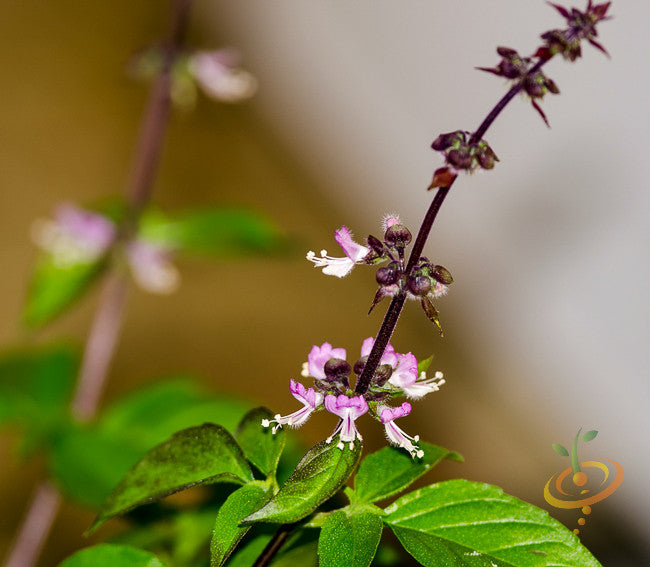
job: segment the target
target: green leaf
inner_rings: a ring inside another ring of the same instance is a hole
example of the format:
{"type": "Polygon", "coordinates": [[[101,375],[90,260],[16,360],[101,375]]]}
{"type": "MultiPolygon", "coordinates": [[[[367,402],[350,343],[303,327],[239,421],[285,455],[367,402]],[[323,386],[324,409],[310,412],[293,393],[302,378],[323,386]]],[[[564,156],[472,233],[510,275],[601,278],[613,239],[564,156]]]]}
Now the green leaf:
{"type": "Polygon", "coordinates": [[[62,562],[58,567],[164,567],[164,564],[154,555],[146,551],[123,545],[105,544],[102,544],[83,549],[77,552],[73,555],[62,562]]]}
{"type": "Polygon", "coordinates": [[[207,421],[216,422],[232,433],[244,414],[250,409],[251,404],[230,395],[220,395],[208,394],[189,380],[176,379],[156,383],[131,394],[113,405],[103,413],[99,424],[103,431],[116,437],[128,439],[129,443],[137,444],[145,451],[168,438],[175,432],[207,421]]]}
{"type": "Polygon", "coordinates": [[[352,473],[357,464],[361,454],[362,448],[360,443],[355,444],[354,449],[349,449],[347,445],[343,449],[339,449],[336,442],[338,436],[329,444],[324,441],[310,449],[298,464],[292,474],[274,497],[264,506],[244,519],[243,522],[250,523],[263,521],[273,523],[293,523],[312,513],[317,507],[340,489],[352,473]]]}
{"type": "Polygon", "coordinates": [[[424,456],[420,459],[414,459],[405,451],[392,446],[383,448],[378,451],[367,456],[362,460],[355,478],[355,489],[356,497],[355,502],[363,502],[370,503],[387,498],[400,492],[445,458],[462,461],[462,457],[456,453],[435,445],[424,442],[418,442],[419,447],[424,451],[424,456]]]}
{"type": "Polygon", "coordinates": [[[110,435],[91,427],[69,425],[60,432],[52,442],[51,451],[50,471],[67,497],[82,504],[98,508],[130,468],[135,465],[146,451],[136,444],[131,443],[129,439],[110,435]]]}
{"type": "Polygon", "coordinates": [[[17,423],[41,429],[55,419],[60,419],[67,414],[67,406],[75,381],[78,364],[78,354],[74,349],[61,345],[31,350],[23,350],[3,353],[0,359],[0,424],[8,422],[17,423]]]}
{"type": "Polygon", "coordinates": [[[37,263],[31,281],[23,310],[23,320],[28,326],[35,327],[48,323],[60,314],[78,299],[90,286],[102,272],[106,264],[103,259],[92,263],[80,263],[62,267],[53,262],[52,258],[44,255],[37,263]]]}
{"type": "Polygon", "coordinates": [[[559,444],[552,444],[553,449],[558,455],[563,456],[569,456],[569,452],[563,445],[559,444]]]}
{"type": "Polygon", "coordinates": [[[598,432],[597,430],[592,430],[588,431],[583,435],[582,440],[584,442],[588,442],[592,440],[597,436],[598,432]]]}
{"type": "Polygon", "coordinates": [[[279,244],[280,232],[263,214],[239,208],[216,208],[203,210],[189,211],[173,219],[167,218],[159,212],[149,211],[142,217],[139,237],[170,247],[191,253],[208,254],[220,257],[230,257],[253,252],[269,252],[279,244]]]}
{"type": "Polygon", "coordinates": [[[427,358],[419,361],[418,364],[418,375],[422,373],[422,372],[426,372],[432,363],[434,358],[434,355],[432,355],[427,358]]]}
{"type": "Polygon", "coordinates": [[[255,481],[241,487],[230,495],[219,511],[215,521],[210,549],[211,553],[211,567],[220,567],[226,561],[233,550],[252,526],[250,525],[240,526],[239,521],[265,504],[269,498],[268,489],[263,483],[255,481]]]}
{"type": "Polygon", "coordinates": [[[370,511],[370,507],[357,508],[351,507],[343,510],[339,510],[329,515],[322,528],[318,544],[319,566],[324,567],[367,567],[371,562],[376,552],[380,540],[383,527],[381,516],[370,511]]]}
{"type": "Polygon", "coordinates": [[[259,407],[250,411],[244,416],[237,429],[235,437],[247,458],[255,466],[266,476],[270,475],[276,471],[285,443],[285,434],[283,429],[279,429],[274,435],[269,427],[262,427],[262,420],[274,419],[271,411],[263,407],[259,407]]]}
{"type": "Polygon", "coordinates": [[[157,446],[150,451],[130,470],[108,498],[89,532],[93,531],[109,519],[139,506],[193,486],[218,482],[249,483],[253,478],[240,448],[230,434],[222,427],[207,423],[201,426],[188,428],[175,434],[167,441],[157,446]]]}
{"type": "Polygon", "coordinates": [[[576,536],[542,510],[506,494],[499,487],[462,480],[453,480],[431,485],[403,496],[388,507],[384,518],[407,551],[424,566],[473,567],[531,567],[557,565],[596,567],[600,565],[582,545],[576,536]]]}

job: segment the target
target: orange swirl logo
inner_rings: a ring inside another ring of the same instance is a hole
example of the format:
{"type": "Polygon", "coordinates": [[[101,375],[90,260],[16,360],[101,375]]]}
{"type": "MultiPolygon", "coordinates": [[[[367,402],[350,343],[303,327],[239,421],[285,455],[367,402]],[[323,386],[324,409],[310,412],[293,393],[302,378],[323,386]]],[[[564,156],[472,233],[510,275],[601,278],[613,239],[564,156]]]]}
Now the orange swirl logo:
{"type": "MultiPolygon", "coordinates": [[[[618,463],[610,459],[580,462],[577,453],[578,441],[589,442],[597,436],[598,431],[594,430],[588,431],[580,438],[581,428],[574,439],[571,453],[561,444],[553,444],[553,449],[561,456],[571,457],[572,466],[552,476],[545,485],[544,492],[544,498],[552,506],[563,509],[575,509],[580,508],[584,515],[590,514],[592,505],[605,499],[615,492],[621,484],[624,476],[623,467],[618,463]]],[[[582,517],[578,519],[579,526],[585,526],[586,518],[582,517]]],[[[573,529],[575,534],[579,534],[579,529],[573,529]]]]}

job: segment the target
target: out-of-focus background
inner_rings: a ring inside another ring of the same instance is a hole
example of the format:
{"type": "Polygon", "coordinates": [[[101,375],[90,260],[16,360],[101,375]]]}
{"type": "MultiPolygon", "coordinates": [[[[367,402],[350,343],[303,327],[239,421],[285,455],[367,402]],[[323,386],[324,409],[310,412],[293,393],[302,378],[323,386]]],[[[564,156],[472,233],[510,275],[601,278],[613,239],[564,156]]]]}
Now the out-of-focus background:
{"type": "MultiPolygon", "coordinates": [[[[195,5],[190,43],[203,47],[237,46],[261,87],[252,102],[234,107],[201,99],[194,112],[174,114],[153,202],[168,210],[223,203],[248,205],[266,212],[297,242],[290,257],[236,260],[226,263],[182,261],[183,285],[172,298],[155,297],[133,289],[105,400],[109,401],[163,374],[189,370],[211,389],[249,396],[286,414],[294,406],[286,388],[312,346],[326,340],[356,353],[362,339],[377,332],[384,306],[365,316],[374,291],[373,273],[359,269],[342,281],[323,276],[303,259],[303,250],[335,249],[331,231],[344,223],[358,235],[378,234],[381,215],[396,211],[415,232],[432,196],[425,190],[440,159],[428,146],[439,132],[474,128],[506,89],[502,81],[472,68],[497,64],[496,45],[534,52],[540,32],[563,25],[560,16],[540,0],[390,2],[385,0],[334,2],[200,0],[195,5]]],[[[569,444],[579,427],[600,430],[597,439],[582,448],[581,457],[616,459],[625,469],[624,485],[606,501],[595,505],[581,536],[604,565],[637,566],[649,563],[650,488],[648,350],[650,312],[647,294],[650,195],[646,188],[650,173],[644,138],[649,129],[647,26],[650,3],[613,2],[614,19],[601,25],[601,38],[612,60],[586,45],[578,62],[551,61],[546,70],[563,92],[541,102],[553,127],[549,131],[525,99],[514,101],[486,137],[501,160],[493,171],[459,179],[445,204],[425,253],[449,269],[457,280],[447,297],[438,302],[446,335],[441,339],[414,304],[407,309],[392,343],[423,358],[435,352],[434,368],[444,371],[448,384],[414,408],[406,429],[465,455],[465,464],[443,463],[428,481],[456,476],[498,484],[510,493],[537,504],[573,528],[579,512],[560,512],[547,506],[541,492],[548,478],[567,464],[551,450],[551,443],[569,444]]],[[[0,22],[0,255],[3,274],[0,290],[0,343],[5,347],[66,337],[83,341],[97,301],[97,291],[67,315],[33,338],[19,329],[19,312],[35,251],[29,239],[29,225],[64,200],[87,204],[122,191],[147,88],[126,79],[123,68],[132,53],[166,33],[167,3],[118,0],[108,3],[10,1],[3,4],[0,22]]],[[[14,434],[0,436],[0,554],[4,554],[44,465],[38,461],[18,462],[14,434]]],[[[81,544],[91,512],[66,504],[40,563],[52,566],[81,544]]],[[[323,439],[333,424],[319,416],[300,431],[307,443],[323,439]]],[[[369,449],[384,443],[378,431],[369,437],[369,449]]]]}

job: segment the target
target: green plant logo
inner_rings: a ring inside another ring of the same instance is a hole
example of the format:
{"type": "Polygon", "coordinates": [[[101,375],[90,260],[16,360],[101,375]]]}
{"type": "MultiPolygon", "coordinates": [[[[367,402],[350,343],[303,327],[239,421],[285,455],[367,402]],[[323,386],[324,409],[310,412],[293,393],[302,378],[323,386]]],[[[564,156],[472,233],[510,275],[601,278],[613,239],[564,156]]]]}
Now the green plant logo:
{"type": "MultiPolygon", "coordinates": [[[[621,485],[624,475],[623,467],[618,463],[609,459],[603,459],[599,461],[588,461],[580,462],[578,456],[578,441],[585,443],[592,441],[598,434],[597,430],[588,431],[580,437],[582,428],[576,433],[570,453],[562,444],[552,444],[554,451],[561,456],[571,458],[571,466],[560,472],[553,475],[546,484],[544,490],[544,498],[551,505],[557,508],[568,509],[580,508],[585,516],[591,514],[591,505],[601,501],[613,494],[621,485]]],[[[586,522],[585,517],[579,517],[578,522],[579,526],[584,526],[586,522]]],[[[575,528],[573,532],[578,535],[579,529],[575,528]]]]}

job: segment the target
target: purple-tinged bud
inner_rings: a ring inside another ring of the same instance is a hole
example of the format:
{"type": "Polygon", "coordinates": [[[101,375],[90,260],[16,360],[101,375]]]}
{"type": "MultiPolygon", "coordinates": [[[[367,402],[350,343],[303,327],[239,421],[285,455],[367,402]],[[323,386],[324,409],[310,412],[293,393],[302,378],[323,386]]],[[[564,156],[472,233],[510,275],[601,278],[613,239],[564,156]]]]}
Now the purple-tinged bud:
{"type": "Polygon", "coordinates": [[[449,285],[453,283],[453,278],[451,274],[447,269],[440,265],[436,265],[433,270],[432,274],[431,274],[434,279],[440,283],[444,285],[449,285]]]}
{"type": "Polygon", "coordinates": [[[403,247],[409,244],[412,239],[412,235],[408,228],[400,224],[394,224],[387,229],[384,238],[386,243],[390,246],[403,247]]]}
{"type": "Polygon", "coordinates": [[[559,88],[555,82],[551,79],[547,78],[545,78],[545,85],[548,91],[552,93],[553,94],[559,94],[560,92],[559,88]]]}
{"type": "Polygon", "coordinates": [[[326,362],[324,366],[324,370],[326,377],[330,380],[334,381],[339,380],[344,377],[346,377],[350,374],[351,368],[350,364],[346,361],[342,359],[336,358],[331,358],[326,362]]]}
{"type": "Polygon", "coordinates": [[[368,235],[367,240],[368,247],[379,257],[385,256],[385,249],[383,243],[377,238],[371,235],[368,235]]]}
{"type": "Polygon", "coordinates": [[[393,368],[388,364],[381,364],[377,369],[373,377],[372,382],[378,386],[383,386],[390,378],[393,372],[393,368]]]}
{"type": "Polygon", "coordinates": [[[356,361],[353,367],[353,371],[355,375],[360,376],[363,371],[364,368],[368,358],[368,356],[364,356],[356,361]]]}
{"type": "Polygon", "coordinates": [[[414,295],[419,296],[426,296],[432,288],[431,278],[421,275],[419,276],[412,276],[408,278],[407,283],[407,287],[410,292],[414,295]]]}
{"type": "Polygon", "coordinates": [[[532,76],[529,75],[524,78],[523,87],[527,94],[533,98],[540,98],[544,95],[545,91],[543,83],[539,74],[532,76]]]}
{"type": "Polygon", "coordinates": [[[447,157],[448,163],[457,169],[470,169],[473,163],[474,159],[469,153],[466,149],[453,149],[448,152],[447,157]]]}
{"type": "Polygon", "coordinates": [[[397,282],[401,275],[401,270],[397,262],[392,262],[385,267],[379,268],[376,273],[376,280],[379,285],[391,285],[397,282]]]}

